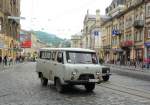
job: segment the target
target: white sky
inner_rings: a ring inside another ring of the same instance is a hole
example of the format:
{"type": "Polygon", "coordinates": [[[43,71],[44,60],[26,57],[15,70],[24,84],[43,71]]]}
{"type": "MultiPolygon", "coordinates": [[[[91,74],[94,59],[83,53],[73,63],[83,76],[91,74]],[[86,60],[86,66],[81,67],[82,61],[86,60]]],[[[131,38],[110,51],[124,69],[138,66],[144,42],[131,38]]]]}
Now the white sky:
{"type": "Polygon", "coordinates": [[[21,0],[21,16],[26,18],[25,20],[21,20],[21,25],[22,29],[31,30],[40,30],[45,31],[50,33],[55,34],[59,37],[64,38],[70,39],[70,36],[80,32],[83,27],[83,21],[88,9],[90,14],[96,14],[96,9],[100,9],[101,13],[101,15],[104,15],[105,13],[105,8],[110,5],[110,4],[112,0],[21,0]]]}

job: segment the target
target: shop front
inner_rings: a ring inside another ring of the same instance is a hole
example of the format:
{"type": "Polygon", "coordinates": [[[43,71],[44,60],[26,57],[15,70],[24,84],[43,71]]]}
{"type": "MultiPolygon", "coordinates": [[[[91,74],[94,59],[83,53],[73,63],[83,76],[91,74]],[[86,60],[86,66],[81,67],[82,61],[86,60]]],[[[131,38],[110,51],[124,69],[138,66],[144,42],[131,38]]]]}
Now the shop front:
{"type": "Polygon", "coordinates": [[[124,40],[126,41],[122,41],[120,44],[120,45],[123,50],[122,56],[121,59],[121,64],[123,65],[127,64],[125,65],[130,65],[133,59],[133,49],[134,41],[132,40],[124,40]]]}
{"type": "Polygon", "coordinates": [[[135,55],[136,61],[138,65],[142,63],[143,61],[144,56],[144,52],[143,45],[139,46],[135,46],[135,55]]]}
{"type": "Polygon", "coordinates": [[[103,58],[105,61],[105,63],[110,63],[110,46],[109,45],[107,46],[103,46],[104,56],[104,58],[103,58]]]}
{"type": "Polygon", "coordinates": [[[144,62],[146,67],[149,68],[150,66],[150,42],[145,42],[144,44],[146,48],[145,51],[145,55],[144,62]]]}

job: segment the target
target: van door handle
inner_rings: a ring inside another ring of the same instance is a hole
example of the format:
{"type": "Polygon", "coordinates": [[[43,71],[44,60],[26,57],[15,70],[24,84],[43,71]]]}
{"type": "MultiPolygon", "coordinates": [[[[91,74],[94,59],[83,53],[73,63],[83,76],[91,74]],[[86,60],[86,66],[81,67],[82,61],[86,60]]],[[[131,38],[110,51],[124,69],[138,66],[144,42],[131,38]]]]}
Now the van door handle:
{"type": "Polygon", "coordinates": [[[45,61],[42,63],[47,63],[45,61]]]}

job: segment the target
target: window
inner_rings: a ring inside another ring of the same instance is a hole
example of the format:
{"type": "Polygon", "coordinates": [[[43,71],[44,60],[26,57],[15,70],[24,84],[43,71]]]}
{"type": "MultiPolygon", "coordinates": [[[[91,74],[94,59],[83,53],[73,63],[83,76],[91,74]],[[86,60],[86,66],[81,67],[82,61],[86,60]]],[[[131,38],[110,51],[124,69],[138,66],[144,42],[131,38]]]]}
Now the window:
{"type": "Polygon", "coordinates": [[[148,16],[150,16],[150,6],[148,6],[148,16]]]}
{"type": "Polygon", "coordinates": [[[46,59],[50,60],[51,54],[50,52],[46,51],[41,51],[40,54],[40,58],[42,59],[46,59]]]}
{"type": "Polygon", "coordinates": [[[148,38],[150,38],[150,30],[148,30],[148,38]]]}
{"type": "Polygon", "coordinates": [[[53,61],[55,60],[56,52],[52,52],[52,56],[51,57],[53,61]]]}
{"type": "Polygon", "coordinates": [[[66,58],[68,63],[75,64],[98,64],[98,59],[97,61],[96,53],[92,52],[79,52],[73,51],[70,51],[66,52],[66,58]]]}
{"type": "Polygon", "coordinates": [[[0,19],[0,33],[2,30],[2,19],[0,19]]]}
{"type": "Polygon", "coordinates": [[[57,55],[57,62],[59,63],[63,63],[63,53],[62,52],[58,52],[57,55]]]}

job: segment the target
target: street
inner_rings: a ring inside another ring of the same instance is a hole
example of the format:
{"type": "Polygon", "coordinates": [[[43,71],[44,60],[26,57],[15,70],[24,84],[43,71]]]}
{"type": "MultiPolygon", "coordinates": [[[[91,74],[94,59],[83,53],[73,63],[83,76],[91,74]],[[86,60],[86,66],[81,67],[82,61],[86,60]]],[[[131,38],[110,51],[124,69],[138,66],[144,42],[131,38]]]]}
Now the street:
{"type": "Polygon", "coordinates": [[[0,105],[150,105],[150,82],[125,76],[117,75],[119,74],[112,73],[110,80],[107,82],[103,82],[100,84],[96,85],[96,87],[94,91],[90,93],[86,92],[84,88],[82,86],[68,87],[66,91],[62,94],[58,93],[52,83],[50,81],[47,87],[42,87],[40,80],[37,75],[35,71],[35,64],[37,63],[29,62],[27,63],[22,63],[12,67],[3,71],[0,71],[0,105]]]}

